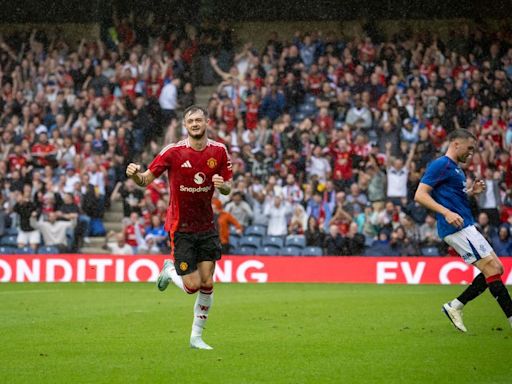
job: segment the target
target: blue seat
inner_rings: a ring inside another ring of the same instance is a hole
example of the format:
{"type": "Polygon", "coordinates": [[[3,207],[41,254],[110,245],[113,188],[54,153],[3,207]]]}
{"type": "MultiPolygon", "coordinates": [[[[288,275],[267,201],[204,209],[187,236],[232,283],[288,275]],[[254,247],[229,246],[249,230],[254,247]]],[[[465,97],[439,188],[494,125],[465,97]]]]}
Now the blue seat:
{"type": "Polygon", "coordinates": [[[17,236],[18,234],[18,229],[15,227],[10,227],[5,229],[5,235],[17,236]]]}
{"type": "Polygon", "coordinates": [[[303,248],[306,246],[306,240],[304,235],[290,235],[286,237],[285,244],[287,246],[293,246],[303,248]]]}
{"type": "Polygon", "coordinates": [[[317,110],[316,106],[315,104],[311,104],[307,103],[302,105],[299,107],[299,113],[301,113],[307,116],[308,117],[313,115],[316,114],[317,110]]]}
{"type": "Polygon", "coordinates": [[[35,254],[36,252],[31,247],[27,246],[26,246],[22,248],[18,248],[18,254],[35,254]]]}
{"type": "Polygon", "coordinates": [[[258,236],[262,237],[266,235],[267,228],[265,226],[261,225],[250,225],[252,226],[248,226],[244,231],[244,235],[247,236],[258,236]]]}
{"type": "Polygon", "coordinates": [[[266,246],[264,246],[259,248],[255,251],[255,255],[267,256],[271,256],[278,255],[279,253],[278,249],[274,247],[266,246]]]}
{"type": "Polygon", "coordinates": [[[37,253],[40,254],[59,254],[60,252],[58,247],[54,246],[43,246],[39,248],[38,247],[37,253]]]}
{"type": "Polygon", "coordinates": [[[232,254],[239,255],[246,255],[253,256],[255,253],[256,248],[250,247],[242,246],[233,250],[232,254]]]}
{"type": "Polygon", "coordinates": [[[279,251],[279,255],[284,256],[300,256],[302,255],[302,251],[300,248],[292,246],[288,246],[281,248],[279,251]]]}
{"type": "Polygon", "coordinates": [[[239,238],[242,236],[237,232],[237,228],[233,226],[230,226],[230,230],[229,233],[230,237],[235,237],[239,238]]]}
{"type": "Polygon", "coordinates": [[[247,246],[245,247],[249,247],[258,248],[261,244],[261,238],[258,236],[244,236],[240,238],[239,246],[242,247],[247,246]]]}
{"type": "Polygon", "coordinates": [[[18,249],[14,247],[8,246],[0,246],[0,255],[15,254],[17,254],[18,253],[18,249]]]}
{"type": "Polygon", "coordinates": [[[421,250],[421,254],[424,256],[440,256],[440,253],[438,248],[434,246],[429,246],[427,247],[422,247],[421,250]]]}
{"type": "Polygon", "coordinates": [[[16,247],[17,245],[17,236],[15,235],[5,235],[0,238],[0,245],[5,246],[12,246],[16,247]]]}
{"type": "Polygon", "coordinates": [[[312,94],[307,94],[305,98],[305,102],[311,104],[315,104],[316,102],[316,96],[312,94]]]}
{"type": "Polygon", "coordinates": [[[294,122],[302,122],[307,117],[306,113],[300,112],[299,112],[295,114],[293,118],[294,122]]]}
{"type": "Polygon", "coordinates": [[[230,235],[229,239],[229,243],[232,248],[238,248],[240,241],[240,237],[238,237],[230,235]]]}
{"type": "Polygon", "coordinates": [[[321,256],[323,255],[323,251],[321,247],[311,246],[307,246],[309,247],[305,247],[302,251],[302,255],[305,256],[321,256]]]}
{"type": "Polygon", "coordinates": [[[262,246],[266,246],[273,247],[278,249],[283,247],[284,245],[284,240],[282,237],[276,236],[267,236],[262,239],[262,243],[261,244],[262,246]]]}

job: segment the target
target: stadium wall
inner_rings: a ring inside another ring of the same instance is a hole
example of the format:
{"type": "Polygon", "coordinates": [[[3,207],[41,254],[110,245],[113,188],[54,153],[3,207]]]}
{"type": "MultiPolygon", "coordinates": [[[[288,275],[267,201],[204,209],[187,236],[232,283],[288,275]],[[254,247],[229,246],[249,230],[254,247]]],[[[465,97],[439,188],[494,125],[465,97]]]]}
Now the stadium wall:
{"type": "MultiPolygon", "coordinates": [[[[330,31],[337,36],[345,36],[349,38],[356,36],[363,36],[364,32],[363,26],[367,24],[366,20],[306,21],[254,21],[234,22],[233,28],[238,40],[243,42],[252,41],[257,48],[263,48],[269,39],[272,32],[276,31],[281,37],[288,36],[293,36],[296,31],[307,32],[321,31],[325,34],[330,31]]],[[[487,19],[477,22],[473,20],[460,18],[452,19],[411,19],[381,20],[373,22],[374,30],[386,37],[390,37],[405,29],[412,31],[428,31],[445,39],[449,37],[453,30],[460,30],[462,25],[467,25],[470,31],[480,28],[487,31],[495,31],[512,24],[512,19],[487,19]]]]}
{"type": "Polygon", "coordinates": [[[51,36],[53,34],[64,37],[67,43],[71,44],[73,48],[83,39],[92,40],[99,38],[100,34],[100,25],[97,23],[61,23],[57,24],[53,23],[6,23],[0,24],[0,34],[7,36],[15,32],[30,32],[35,29],[39,31],[44,31],[51,36]]]}
{"type": "MultiPolygon", "coordinates": [[[[218,262],[214,278],[216,282],[231,283],[352,283],[375,284],[468,284],[479,271],[475,268],[467,265],[458,258],[444,257],[292,257],[277,256],[253,257],[228,255],[218,262]]],[[[145,255],[131,256],[101,255],[4,255],[0,256],[0,283],[49,282],[155,282],[161,266],[166,256],[145,255]]],[[[502,258],[505,269],[503,277],[506,284],[512,285],[512,258],[502,258]]]]}

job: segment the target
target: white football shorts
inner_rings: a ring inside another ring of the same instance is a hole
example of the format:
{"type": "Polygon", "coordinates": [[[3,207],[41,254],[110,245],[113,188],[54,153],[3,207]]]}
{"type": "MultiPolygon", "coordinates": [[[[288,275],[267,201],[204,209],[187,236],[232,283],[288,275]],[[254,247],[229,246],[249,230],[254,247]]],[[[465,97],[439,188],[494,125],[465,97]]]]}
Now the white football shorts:
{"type": "Polygon", "coordinates": [[[454,248],[457,253],[462,257],[467,264],[472,264],[481,259],[491,255],[493,249],[483,235],[478,231],[474,225],[466,227],[459,231],[445,237],[444,240],[447,244],[454,248]]]}

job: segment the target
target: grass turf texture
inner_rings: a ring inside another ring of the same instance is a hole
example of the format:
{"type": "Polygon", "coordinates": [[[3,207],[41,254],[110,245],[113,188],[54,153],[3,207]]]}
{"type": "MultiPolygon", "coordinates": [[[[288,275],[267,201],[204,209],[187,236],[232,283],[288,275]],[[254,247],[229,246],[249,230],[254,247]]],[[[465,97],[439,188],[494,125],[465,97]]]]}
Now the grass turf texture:
{"type": "Polygon", "coordinates": [[[238,285],[216,285],[215,300],[204,339],[214,347],[213,351],[191,350],[188,345],[194,299],[172,287],[160,294],[152,284],[17,284],[0,286],[0,383],[130,383],[346,383],[511,383],[512,332],[504,316],[488,292],[468,306],[464,312],[468,334],[459,333],[440,310],[441,304],[461,292],[460,286],[402,286],[297,284],[238,285]]]}

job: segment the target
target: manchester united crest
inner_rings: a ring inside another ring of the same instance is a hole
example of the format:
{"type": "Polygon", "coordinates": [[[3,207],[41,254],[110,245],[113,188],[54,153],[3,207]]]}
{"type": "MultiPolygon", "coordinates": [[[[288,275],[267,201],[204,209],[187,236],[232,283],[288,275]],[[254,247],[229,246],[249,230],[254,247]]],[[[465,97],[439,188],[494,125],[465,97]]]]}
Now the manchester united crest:
{"type": "Polygon", "coordinates": [[[211,158],[207,160],[207,166],[212,169],[214,169],[217,165],[217,160],[213,158],[211,158]]]}
{"type": "Polygon", "coordinates": [[[181,262],[179,266],[182,271],[186,271],[188,267],[188,264],[185,262],[181,262]]]}

